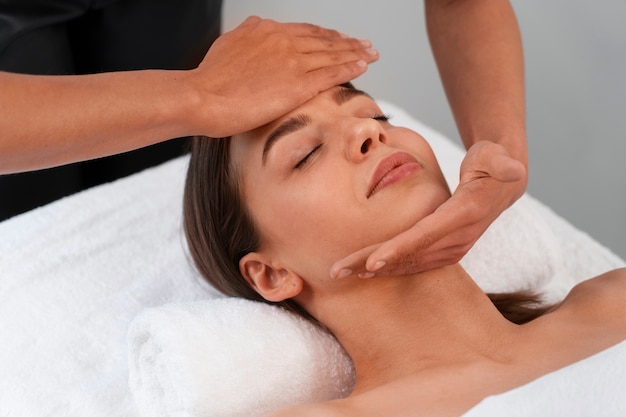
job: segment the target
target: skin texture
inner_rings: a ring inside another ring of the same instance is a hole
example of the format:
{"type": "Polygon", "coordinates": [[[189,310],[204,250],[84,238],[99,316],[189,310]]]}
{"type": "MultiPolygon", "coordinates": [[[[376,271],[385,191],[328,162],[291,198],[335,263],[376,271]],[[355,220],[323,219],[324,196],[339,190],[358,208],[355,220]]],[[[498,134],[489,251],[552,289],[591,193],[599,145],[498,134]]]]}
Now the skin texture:
{"type": "Polygon", "coordinates": [[[198,68],[187,71],[148,70],[73,76],[43,76],[16,74],[0,72],[0,132],[0,174],[38,169],[124,152],[172,138],[201,134],[213,137],[222,137],[245,131],[268,122],[303,103],[321,91],[359,76],[379,56],[368,42],[348,38],[335,31],[308,24],[279,23],[251,16],[235,29],[219,38],[211,48],[198,68]]]}
{"type": "Polygon", "coordinates": [[[406,276],[398,275],[366,280],[353,275],[333,280],[328,273],[334,258],[362,244],[387,239],[436,210],[450,195],[431,149],[419,134],[379,119],[380,110],[368,96],[341,93],[341,86],[320,95],[268,125],[235,137],[231,144],[232,166],[237,171],[243,200],[262,238],[259,250],[244,255],[239,264],[242,276],[265,299],[276,302],[293,298],[335,335],[354,362],[357,378],[355,390],[348,398],[320,404],[299,406],[277,412],[271,416],[415,416],[459,416],[486,396],[503,392],[607,348],[626,338],[626,270],[612,271],[576,286],[564,301],[540,318],[520,326],[506,320],[458,263],[406,276]],[[397,171],[386,171],[384,187],[373,187],[391,157],[405,155],[397,171]],[[279,128],[285,133],[270,146],[265,143],[279,128]]]}
{"type": "Polygon", "coordinates": [[[426,0],[424,4],[429,38],[442,81],[462,140],[468,151],[460,173],[460,182],[451,199],[430,216],[423,219],[392,239],[363,248],[337,262],[332,269],[332,276],[346,275],[347,271],[358,272],[367,277],[393,274],[417,272],[454,263],[461,259],[492,222],[524,193],[527,185],[527,150],[525,124],[524,76],[522,46],[516,19],[508,0],[426,0]],[[485,141],[497,144],[503,148],[480,145],[485,141]],[[501,158],[502,154],[512,156],[517,162],[501,158]]]}

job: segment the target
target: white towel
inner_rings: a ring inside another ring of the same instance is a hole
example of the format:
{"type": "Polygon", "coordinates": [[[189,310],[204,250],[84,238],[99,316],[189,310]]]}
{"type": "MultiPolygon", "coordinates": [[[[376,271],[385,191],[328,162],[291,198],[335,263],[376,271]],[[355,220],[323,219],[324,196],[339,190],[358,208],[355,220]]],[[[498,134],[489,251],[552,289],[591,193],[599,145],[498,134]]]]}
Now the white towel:
{"type": "Polygon", "coordinates": [[[217,293],[202,285],[184,253],[180,228],[181,206],[181,191],[187,161],[180,159],[120,181],[93,189],[14,218],[0,224],[0,416],[76,416],[105,417],[134,415],[134,408],[129,389],[126,338],[129,323],[142,309],[174,301],[180,302],[213,296],[217,293]]]}

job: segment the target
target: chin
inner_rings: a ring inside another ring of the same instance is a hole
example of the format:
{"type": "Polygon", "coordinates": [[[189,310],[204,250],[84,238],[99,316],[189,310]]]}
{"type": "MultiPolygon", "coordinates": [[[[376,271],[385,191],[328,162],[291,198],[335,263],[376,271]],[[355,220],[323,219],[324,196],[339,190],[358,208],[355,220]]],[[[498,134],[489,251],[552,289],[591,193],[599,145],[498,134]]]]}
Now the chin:
{"type": "Polygon", "coordinates": [[[386,223],[385,231],[387,235],[395,236],[411,227],[427,216],[433,213],[444,203],[450,198],[450,194],[447,189],[439,188],[424,191],[422,190],[413,193],[409,192],[396,196],[398,203],[393,204],[385,210],[385,212],[374,221],[377,223],[386,223]]]}

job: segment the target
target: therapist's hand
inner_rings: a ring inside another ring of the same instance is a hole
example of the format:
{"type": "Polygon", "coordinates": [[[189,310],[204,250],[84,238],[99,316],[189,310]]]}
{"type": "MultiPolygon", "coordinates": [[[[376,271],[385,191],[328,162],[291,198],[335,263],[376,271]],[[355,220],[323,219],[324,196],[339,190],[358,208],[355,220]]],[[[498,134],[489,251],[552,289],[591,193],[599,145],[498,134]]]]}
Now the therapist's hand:
{"type": "Polygon", "coordinates": [[[505,148],[492,142],[480,141],[470,147],[461,165],[459,185],[451,197],[434,212],[422,219],[411,228],[388,241],[362,249],[335,263],[331,270],[331,277],[340,278],[352,275],[357,275],[363,278],[378,276],[415,273],[451,264],[459,261],[467,252],[495,219],[524,193],[527,181],[526,168],[521,162],[509,156],[505,148]]]}
{"type": "Polygon", "coordinates": [[[195,119],[200,125],[197,133],[212,137],[222,137],[250,130],[270,122],[307,101],[322,91],[351,80],[365,72],[368,64],[378,59],[378,52],[372,48],[370,43],[347,37],[335,31],[304,23],[282,23],[251,16],[236,28],[217,39],[198,68],[192,71],[192,80],[201,98],[205,110],[195,119]]]}

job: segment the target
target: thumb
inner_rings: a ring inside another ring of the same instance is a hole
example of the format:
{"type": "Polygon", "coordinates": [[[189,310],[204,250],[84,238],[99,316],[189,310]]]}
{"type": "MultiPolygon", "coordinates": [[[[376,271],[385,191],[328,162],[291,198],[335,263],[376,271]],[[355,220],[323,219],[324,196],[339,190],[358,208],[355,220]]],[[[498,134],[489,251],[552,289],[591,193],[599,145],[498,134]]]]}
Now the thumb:
{"type": "Polygon", "coordinates": [[[491,177],[502,182],[514,182],[523,179],[526,173],[526,168],[520,161],[507,155],[499,154],[491,158],[489,162],[488,172],[491,177]]]}

